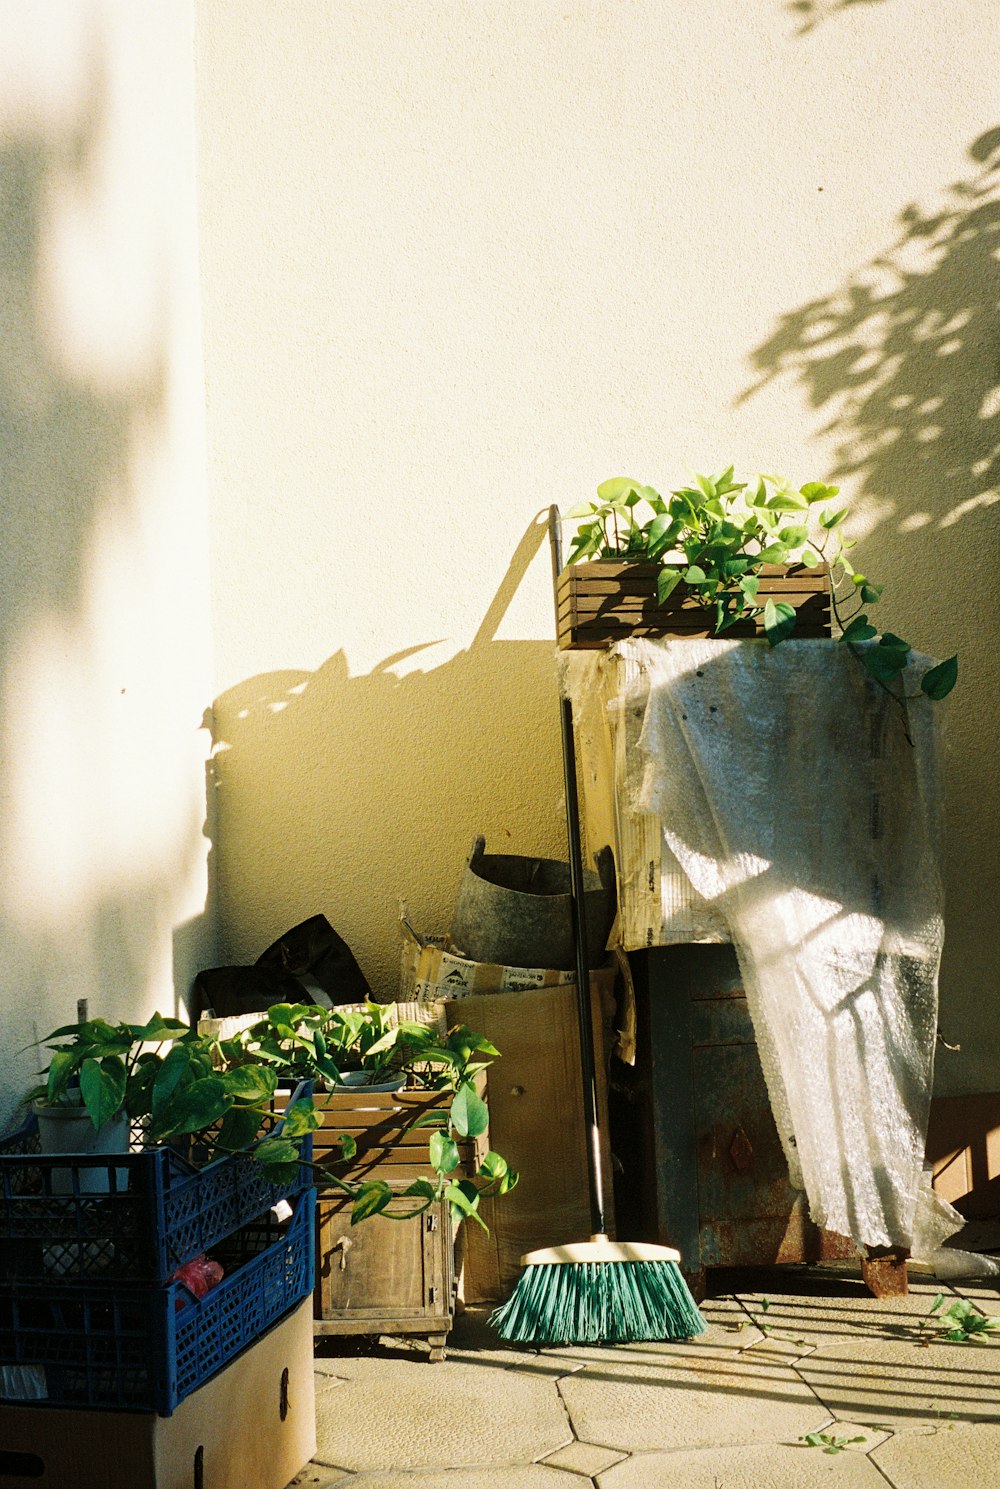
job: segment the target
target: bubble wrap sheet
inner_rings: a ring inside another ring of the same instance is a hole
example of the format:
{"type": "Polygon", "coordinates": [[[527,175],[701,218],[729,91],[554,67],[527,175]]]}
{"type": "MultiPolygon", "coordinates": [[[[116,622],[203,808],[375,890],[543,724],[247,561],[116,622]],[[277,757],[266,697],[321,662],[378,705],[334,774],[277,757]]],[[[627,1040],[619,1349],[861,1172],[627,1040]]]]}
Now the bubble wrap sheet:
{"type": "MultiPolygon", "coordinates": [[[[813,1221],[869,1247],[940,1244],[960,1217],[930,1196],[923,1166],[937,1020],[937,978],[943,933],[938,853],[937,731],[933,706],[921,697],[909,706],[910,746],[898,706],[870,679],[847,649],[835,641],[792,641],[774,649],[761,642],[638,639],[619,643],[598,662],[566,659],[566,687],[594,696],[595,666],[612,666],[628,693],[617,701],[642,720],[626,765],[624,809],[658,816],[666,844],[696,891],[729,928],[738,956],[771,1102],[793,1183],[806,1190],[813,1221]]],[[[903,680],[913,694],[927,659],[913,658],[903,680]]]]}

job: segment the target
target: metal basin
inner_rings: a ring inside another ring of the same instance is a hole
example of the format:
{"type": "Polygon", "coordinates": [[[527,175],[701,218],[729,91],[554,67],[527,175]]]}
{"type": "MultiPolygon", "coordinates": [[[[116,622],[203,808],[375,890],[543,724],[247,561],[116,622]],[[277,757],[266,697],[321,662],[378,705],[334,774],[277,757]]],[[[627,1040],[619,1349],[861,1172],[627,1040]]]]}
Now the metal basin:
{"type": "MultiPolygon", "coordinates": [[[[451,939],[458,950],[475,961],[511,966],[566,970],[575,970],[569,865],[560,861],[513,855],[486,855],[484,837],[479,837],[474,844],[461,881],[451,928],[451,939]]],[[[602,964],[616,906],[614,866],[611,850],[606,847],[597,855],[597,873],[584,870],[585,900],[589,966],[602,964]]]]}

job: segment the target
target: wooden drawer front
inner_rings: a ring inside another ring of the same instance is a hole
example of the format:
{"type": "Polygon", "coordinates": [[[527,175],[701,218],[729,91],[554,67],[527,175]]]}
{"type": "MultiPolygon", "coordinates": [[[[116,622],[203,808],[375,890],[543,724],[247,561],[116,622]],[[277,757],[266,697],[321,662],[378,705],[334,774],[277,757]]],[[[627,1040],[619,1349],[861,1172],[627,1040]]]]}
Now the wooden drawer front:
{"type": "MultiPolygon", "coordinates": [[[[403,1221],[377,1216],[351,1227],[351,1200],[320,1200],[318,1218],[316,1317],[324,1320],[383,1323],[386,1331],[421,1319],[450,1321],[453,1305],[452,1235],[447,1205],[443,1200],[415,1219],[403,1221]]],[[[413,1200],[400,1198],[392,1203],[398,1214],[413,1206],[413,1200]]]]}

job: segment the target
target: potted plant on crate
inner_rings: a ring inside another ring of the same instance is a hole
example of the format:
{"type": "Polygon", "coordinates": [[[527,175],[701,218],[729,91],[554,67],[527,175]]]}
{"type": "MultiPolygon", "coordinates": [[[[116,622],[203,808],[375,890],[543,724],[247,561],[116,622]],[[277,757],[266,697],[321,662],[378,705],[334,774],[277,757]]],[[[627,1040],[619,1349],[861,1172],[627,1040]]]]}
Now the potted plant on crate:
{"type": "Polygon", "coordinates": [[[272,1102],[278,1085],[278,1073],[263,1066],[221,1067],[217,1041],[200,1035],[185,1022],[156,1014],[144,1024],[114,1023],[98,1018],[58,1028],[38,1042],[52,1052],[45,1083],[27,1094],[39,1123],[39,1139],[43,1153],[119,1153],[128,1151],[131,1125],[141,1132],[144,1146],[200,1138],[210,1156],[251,1149],[271,1182],[282,1183],[292,1175],[300,1160],[293,1141],[317,1125],[308,1100],[301,1100],[286,1113],[280,1138],[260,1137],[273,1122],[272,1102]]]}
{"type": "MultiPolygon", "coordinates": [[[[604,482],[597,488],[597,500],[574,507],[566,516],[578,524],[559,585],[560,645],[571,648],[601,646],[625,634],[764,636],[773,647],[792,636],[828,636],[831,608],[841,636],[874,680],[903,705],[906,701],[891,688],[909,661],[910,645],[889,631],[879,634],[866,612],[881,599],[883,588],[855,569],[849,556],[857,541],[842,536],[848,505],[838,501],[839,487],[814,481],[797,488],[780,476],[766,475],[738,482],[731,465],[715,476],[694,475],[692,482],[663,497],[651,487],[621,476],[604,482]]],[[[926,670],[920,680],[921,692],[933,700],[944,698],[957,680],[956,656],[926,670]]]]}
{"type": "Polygon", "coordinates": [[[475,1154],[475,1143],[488,1131],[488,1110],[476,1080],[499,1053],[486,1039],[463,1026],[441,1034],[431,1026],[413,1022],[390,1023],[389,1005],[368,1004],[357,1010],[326,1009],[310,1004],[280,1004],[272,1006],[260,1021],[219,1044],[223,1060],[238,1069],[266,1067],[294,1080],[310,1079],[319,1089],[313,1105],[318,1124],[328,1117],[347,1126],[346,1116],[362,1102],[369,1113],[383,1109],[387,1117],[380,1128],[377,1120],[351,1132],[341,1132],[317,1173],[318,1184],[336,1188],[352,1197],[352,1223],[380,1213],[394,1219],[412,1219],[445,1197],[456,1224],[469,1217],[484,1225],[478,1211],[481,1196],[510,1192],[519,1176],[495,1150],[475,1154]],[[387,1209],[399,1193],[382,1174],[352,1182],[352,1173],[360,1169],[366,1143],[383,1153],[422,1127],[432,1129],[427,1146],[428,1176],[411,1177],[401,1195],[415,1202],[402,1212],[387,1209]],[[355,1063],[380,1075],[392,1069],[403,1083],[393,1092],[380,1092],[372,1085],[344,1093],[342,1070],[355,1063]]]}

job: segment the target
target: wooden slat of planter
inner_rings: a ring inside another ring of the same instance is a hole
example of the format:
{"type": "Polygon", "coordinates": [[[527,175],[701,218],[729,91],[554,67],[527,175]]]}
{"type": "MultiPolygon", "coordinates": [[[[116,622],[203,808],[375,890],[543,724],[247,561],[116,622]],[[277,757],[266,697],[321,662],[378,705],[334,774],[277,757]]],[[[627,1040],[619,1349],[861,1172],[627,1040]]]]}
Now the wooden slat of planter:
{"type": "MultiPolygon", "coordinates": [[[[710,625],[714,624],[714,610],[708,610],[696,603],[689,603],[680,608],[665,612],[656,603],[654,598],[611,599],[604,605],[585,603],[567,609],[559,615],[563,624],[586,624],[614,617],[622,622],[663,624],[665,613],[671,626],[710,625]]],[[[814,608],[827,609],[825,597],[815,592],[795,592],[783,592],[780,596],[762,595],[763,598],[779,598],[797,609],[804,609],[811,603],[814,608]]]]}
{"type": "MultiPolygon", "coordinates": [[[[451,1092],[410,1091],[395,1093],[316,1093],[314,1104],[324,1115],[324,1125],[314,1133],[314,1161],[328,1168],[339,1177],[354,1179],[380,1177],[397,1180],[406,1178],[435,1176],[427,1155],[427,1146],[434,1129],[429,1126],[412,1130],[410,1125],[421,1115],[432,1110],[446,1111],[451,1101],[451,1092]],[[355,1138],[358,1152],[352,1160],[341,1159],[338,1138],[344,1132],[355,1138]]],[[[476,1172],[488,1148],[487,1134],[459,1145],[462,1172],[476,1172]]]]}
{"type": "MultiPolygon", "coordinates": [[[[619,594],[634,594],[639,597],[648,594],[656,594],[656,575],[651,575],[647,578],[629,579],[591,578],[587,575],[580,575],[575,585],[566,585],[558,590],[561,604],[571,596],[619,594]]],[[[818,569],[806,569],[799,573],[784,573],[780,575],[763,575],[760,579],[760,594],[777,594],[784,590],[801,590],[809,594],[816,594],[827,589],[826,584],[811,577],[818,574],[818,569]]],[[[673,591],[678,595],[684,591],[673,591]]],[[[696,605],[696,600],[692,600],[692,605],[696,605]]],[[[587,564],[592,568],[596,564],[587,564]]]]}
{"type": "MultiPolygon", "coordinates": [[[[715,636],[714,616],[699,605],[686,590],[675,591],[662,608],[656,603],[657,565],[602,562],[567,566],[557,584],[558,642],[563,649],[596,649],[631,635],[655,637],[675,635],[689,638],[715,636]]],[[[829,575],[825,567],[810,568],[767,565],[761,571],[758,597],[780,599],[799,611],[794,635],[802,639],[830,636],[829,575]]],[[[764,636],[762,620],[738,622],[721,634],[732,639],[764,636]]]]}

